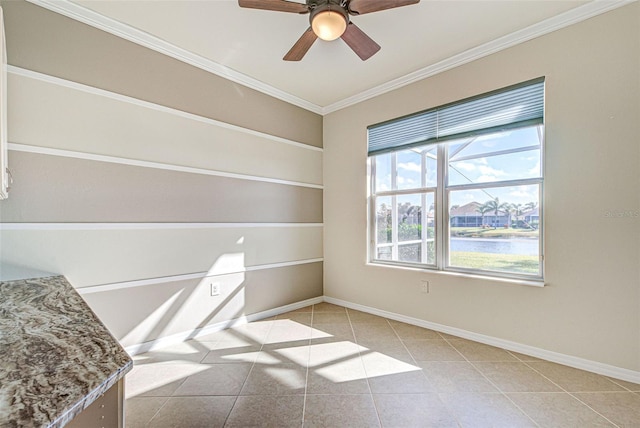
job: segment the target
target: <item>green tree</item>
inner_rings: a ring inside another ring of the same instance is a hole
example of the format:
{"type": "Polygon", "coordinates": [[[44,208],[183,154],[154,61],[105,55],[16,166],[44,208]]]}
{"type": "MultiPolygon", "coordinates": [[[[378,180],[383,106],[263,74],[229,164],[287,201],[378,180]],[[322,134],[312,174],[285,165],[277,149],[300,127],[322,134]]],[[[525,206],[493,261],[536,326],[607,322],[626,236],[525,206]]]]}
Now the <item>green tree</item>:
{"type": "MultiPolygon", "coordinates": [[[[509,203],[500,203],[498,196],[494,199],[488,201],[483,205],[489,208],[489,211],[493,211],[497,222],[497,218],[501,209],[504,213],[509,211],[509,203]]],[[[496,228],[496,224],[494,222],[494,228],[496,228]]]]}
{"type": "Polygon", "coordinates": [[[515,216],[515,222],[516,226],[514,227],[517,227],[518,223],[518,219],[519,217],[522,213],[522,204],[518,203],[514,203],[510,205],[510,213],[515,216]]]}
{"type": "Polygon", "coordinates": [[[480,213],[482,217],[481,222],[481,226],[485,226],[483,225],[485,224],[484,217],[486,213],[491,211],[491,208],[486,205],[488,204],[485,204],[481,205],[475,210],[480,213]]]}

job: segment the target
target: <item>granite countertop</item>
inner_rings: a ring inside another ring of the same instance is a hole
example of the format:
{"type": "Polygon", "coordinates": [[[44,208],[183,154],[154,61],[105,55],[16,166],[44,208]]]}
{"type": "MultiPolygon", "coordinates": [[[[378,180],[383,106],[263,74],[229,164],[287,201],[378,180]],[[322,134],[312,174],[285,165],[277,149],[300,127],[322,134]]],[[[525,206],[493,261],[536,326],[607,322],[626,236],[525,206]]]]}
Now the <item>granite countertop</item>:
{"type": "Polygon", "coordinates": [[[0,427],[62,427],[122,378],[133,366],[132,360],[76,291],[62,275],[43,278],[0,282],[0,427]]]}

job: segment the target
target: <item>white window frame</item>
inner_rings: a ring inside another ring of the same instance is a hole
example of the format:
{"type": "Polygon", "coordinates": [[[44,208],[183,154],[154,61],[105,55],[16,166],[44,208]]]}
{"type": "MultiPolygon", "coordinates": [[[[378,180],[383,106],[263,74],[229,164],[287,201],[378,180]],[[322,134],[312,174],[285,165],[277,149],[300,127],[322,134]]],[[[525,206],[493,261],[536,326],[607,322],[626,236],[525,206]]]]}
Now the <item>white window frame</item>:
{"type": "MultiPolygon", "coordinates": [[[[544,151],[544,123],[537,125],[538,131],[539,146],[520,147],[490,153],[488,156],[503,155],[530,150],[540,150],[540,177],[479,183],[448,185],[448,175],[449,168],[448,149],[451,144],[460,139],[454,139],[437,143],[427,143],[422,146],[399,147],[389,152],[391,156],[391,190],[376,191],[376,154],[368,157],[369,182],[368,237],[368,262],[374,264],[416,268],[439,271],[446,271],[470,274],[475,276],[494,277],[528,281],[544,281],[544,275],[544,151]],[[451,191],[487,189],[522,185],[538,185],[538,204],[539,216],[538,237],[539,271],[537,275],[531,274],[451,266],[449,260],[450,215],[449,210],[449,195],[451,191]],[[406,194],[421,194],[423,239],[412,241],[402,241],[403,245],[421,243],[421,263],[400,261],[398,255],[398,212],[397,197],[406,194]],[[421,186],[417,188],[397,190],[397,153],[413,148],[422,150],[421,165],[421,186]],[[392,202],[392,243],[377,245],[377,225],[376,200],[381,197],[390,197],[392,202]],[[434,263],[427,263],[428,229],[426,225],[428,221],[428,207],[425,200],[427,193],[434,193],[434,227],[435,257],[434,263]],[[426,148],[432,149],[437,146],[437,187],[426,187],[426,148]],[[378,259],[378,249],[384,246],[392,246],[392,260],[378,259]]],[[[513,129],[525,128],[534,125],[524,125],[513,129]]]]}

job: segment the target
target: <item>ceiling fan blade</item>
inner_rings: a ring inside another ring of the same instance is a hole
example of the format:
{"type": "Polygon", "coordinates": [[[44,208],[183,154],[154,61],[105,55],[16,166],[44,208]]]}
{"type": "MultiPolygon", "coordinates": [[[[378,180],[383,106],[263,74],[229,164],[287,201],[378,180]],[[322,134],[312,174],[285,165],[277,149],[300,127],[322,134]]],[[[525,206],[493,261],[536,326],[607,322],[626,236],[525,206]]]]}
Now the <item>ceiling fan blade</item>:
{"type": "Polygon", "coordinates": [[[289,51],[283,58],[286,61],[300,61],[304,56],[310,48],[317,38],[317,37],[310,26],[298,40],[289,51]]]}
{"type": "Polygon", "coordinates": [[[348,25],[346,30],[341,37],[352,50],[364,61],[368,59],[380,50],[380,46],[354,24],[350,22],[348,25]]]}
{"type": "Polygon", "coordinates": [[[284,0],[238,0],[239,7],[276,11],[304,14],[309,12],[309,7],[305,4],[284,0]]]}
{"type": "Polygon", "coordinates": [[[420,0],[351,0],[348,6],[349,12],[353,14],[359,15],[388,9],[400,7],[419,3],[420,0]]]}

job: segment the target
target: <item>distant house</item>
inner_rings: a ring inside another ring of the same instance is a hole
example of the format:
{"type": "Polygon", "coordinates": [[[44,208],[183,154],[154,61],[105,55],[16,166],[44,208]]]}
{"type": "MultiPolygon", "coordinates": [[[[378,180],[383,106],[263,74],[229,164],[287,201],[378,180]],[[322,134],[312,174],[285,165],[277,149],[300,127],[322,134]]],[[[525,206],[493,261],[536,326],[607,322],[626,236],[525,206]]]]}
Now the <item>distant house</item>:
{"type": "Polygon", "coordinates": [[[503,227],[509,225],[509,214],[504,212],[499,212],[497,217],[494,212],[487,212],[484,216],[477,210],[483,205],[474,201],[467,204],[457,207],[452,208],[450,211],[450,223],[451,227],[480,227],[484,225],[494,227],[503,227]]]}
{"type": "Polygon", "coordinates": [[[524,221],[526,225],[533,227],[537,227],[539,223],[539,210],[540,209],[536,208],[532,210],[524,213],[523,213],[521,217],[524,221]]]}

